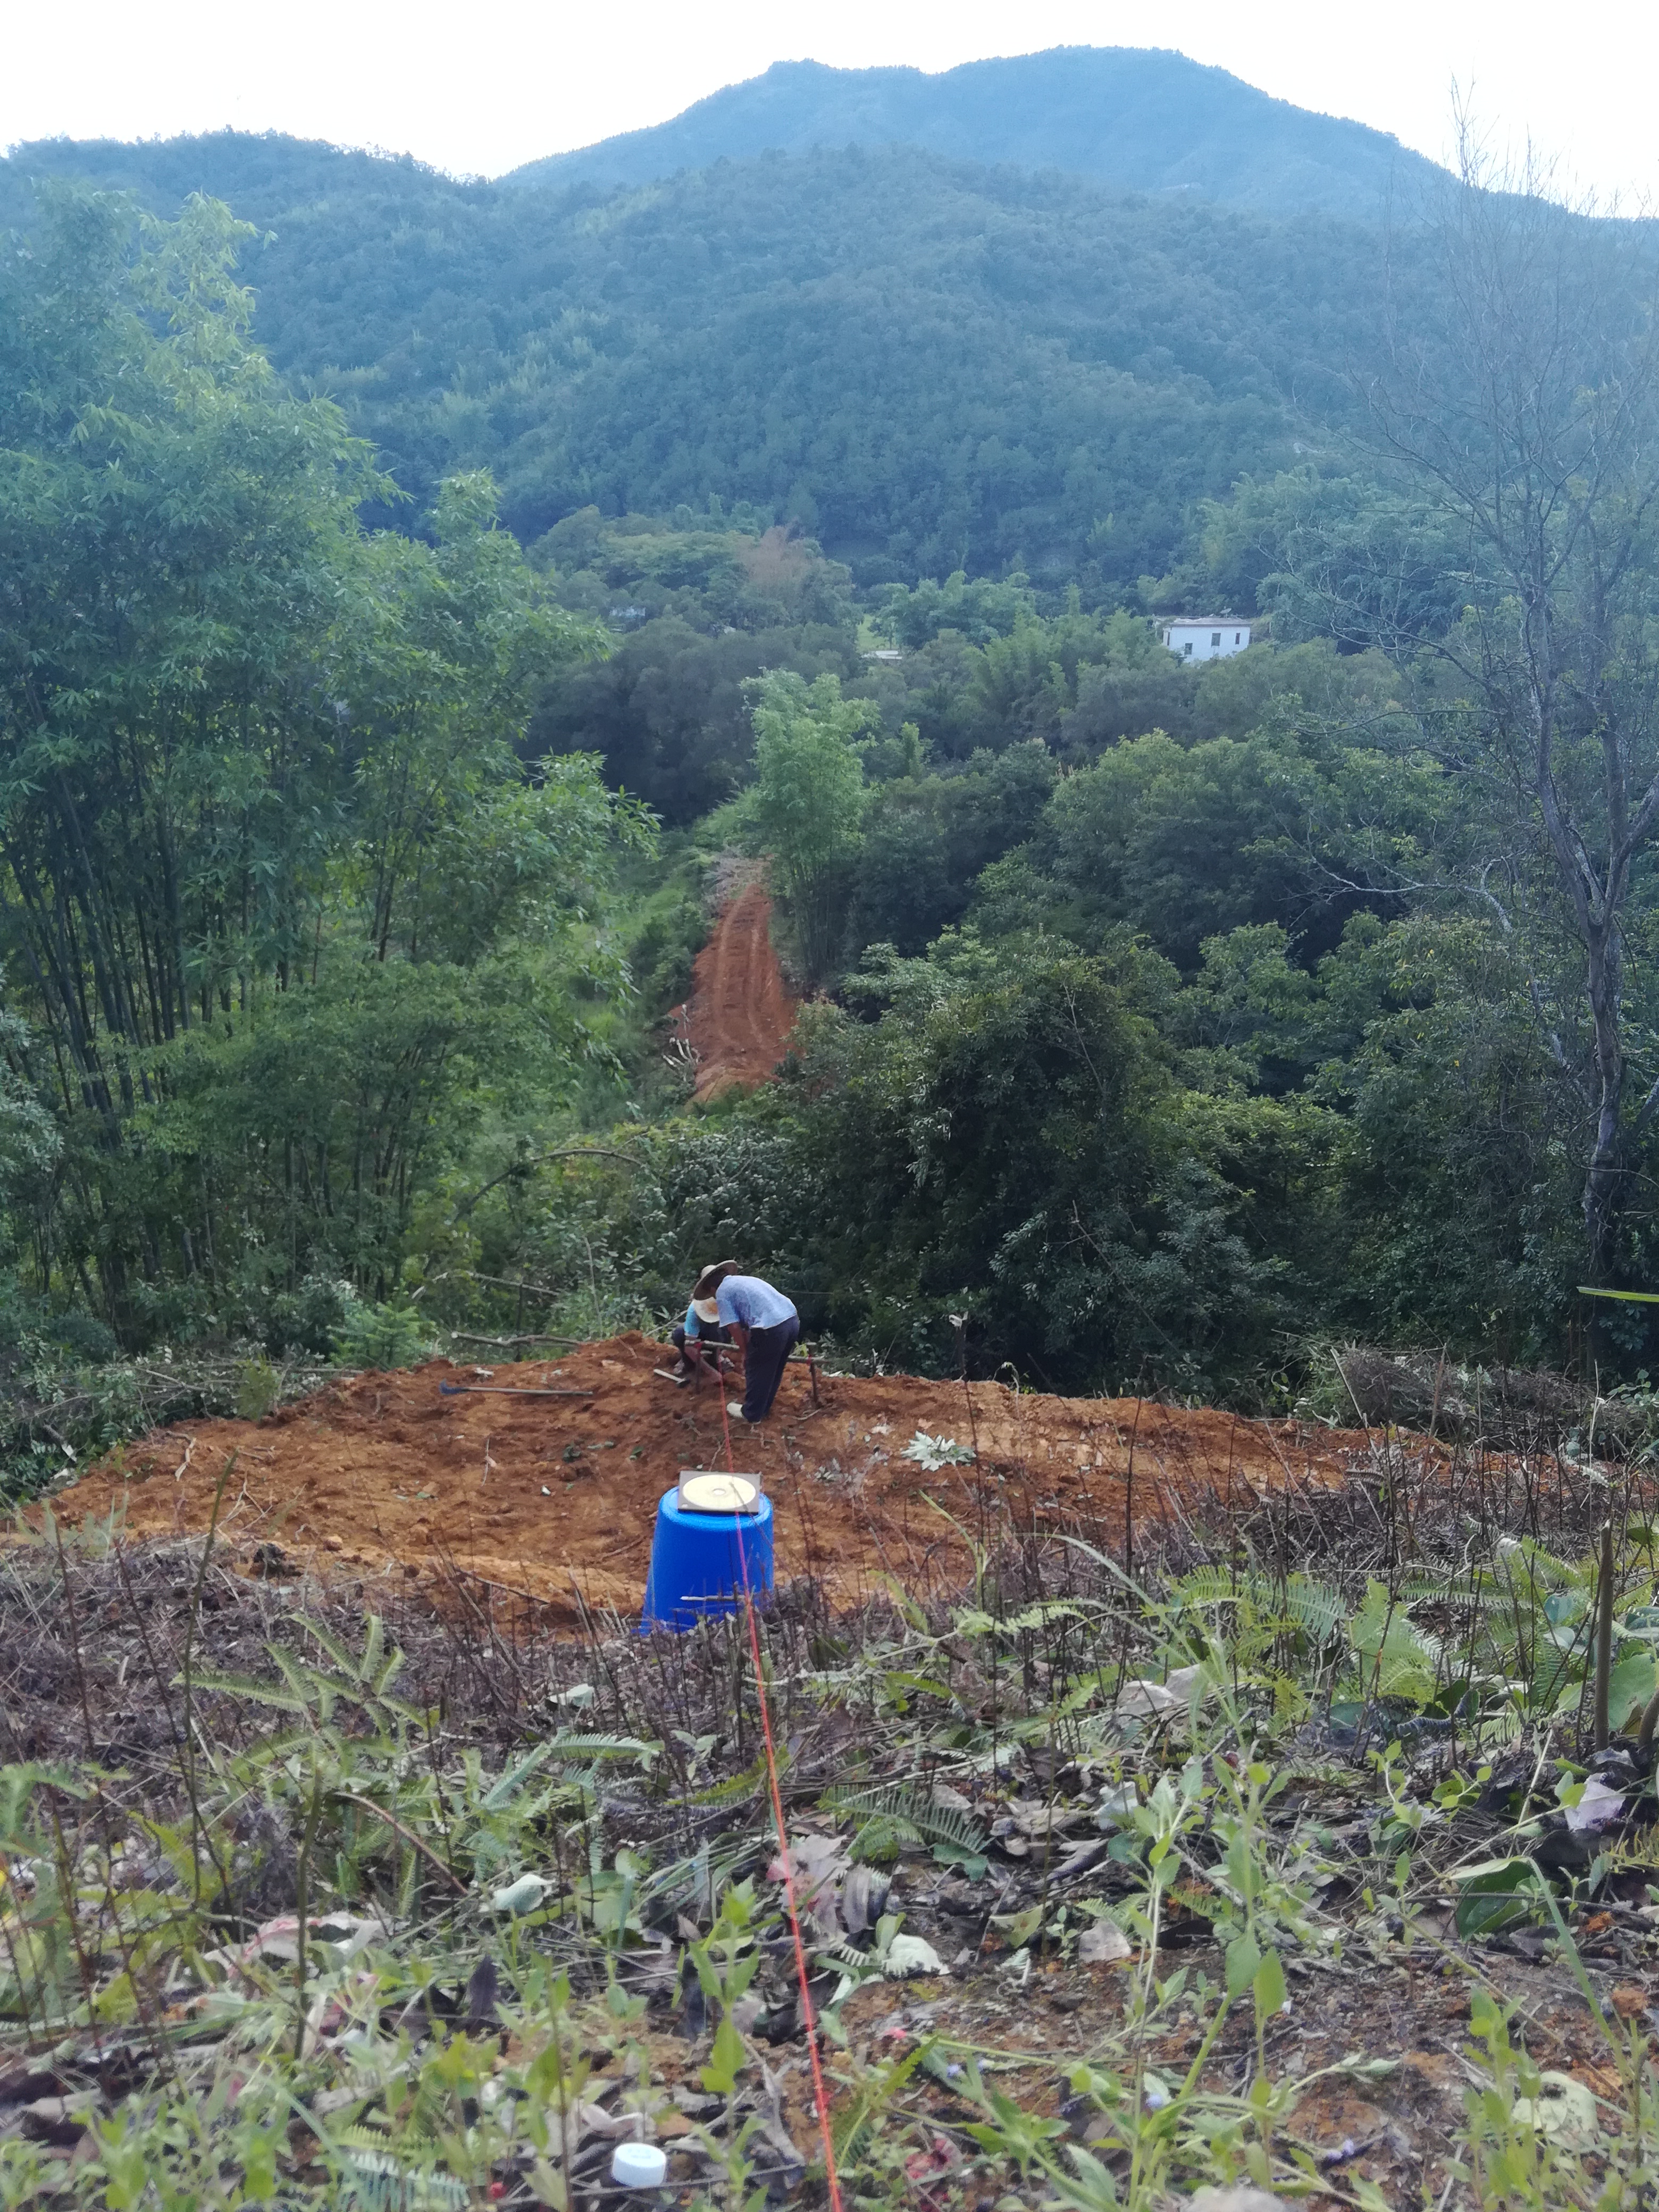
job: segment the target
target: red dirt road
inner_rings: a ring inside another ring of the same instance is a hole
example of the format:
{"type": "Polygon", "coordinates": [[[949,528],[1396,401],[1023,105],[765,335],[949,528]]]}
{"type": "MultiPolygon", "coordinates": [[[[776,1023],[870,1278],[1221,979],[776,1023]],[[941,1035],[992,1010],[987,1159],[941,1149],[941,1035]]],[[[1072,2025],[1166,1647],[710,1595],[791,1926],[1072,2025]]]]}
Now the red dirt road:
{"type": "Polygon", "coordinates": [[[709,940],[696,960],[689,1015],[689,1039],[698,1060],[695,1097],[705,1101],[732,1088],[753,1089],[770,1078],[784,1052],[798,1005],[788,996],[770,937],[771,903],[763,886],[750,884],[722,909],[709,940]]]}
{"type": "MultiPolygon", "coordinates": [[[[441,1396],[438,1383],[485,1379],[448,1363],[345,1380],[258,1423],[209,1419],[155,1433],[52,1498],[53,1510],[69,1524],[111,1515],[134,1538],[205,1529],[216,1510],[227,1555],[266,1574],[341,1571],[363,1580],[367,1602],[392,1580],[507,1595],[573,1614],[578,1594],[591,1606],[635,1613],[645,1583],[656,1503],[681,1468],[724,1464],[720,1400],[712,1388],[679,1390],[653,1376],[665,1348],[633,1334],[573,1351],[557,1362],[496,1369],[494,1382],[591,1389],[586,1399],[441,1396]]],[[[1127,1519],[1149,1522],[1218,1498],[1239,1506],[1292,1484],[1338,1485],[1367,1447],[1364,1435],[1128,1401],[1067,1399],[904,1376],[826,1377],[815,1408],[804,1367],[791,1366],[772,1419],[732,1437],[738,1468],[761,1474],[775,1505],[778,1573],[821,1576],[839,1603],[854,1603],[887,1575],[919,1591],[942,1576],[957,1583],[969,1564],[969,1540],[1033,1524],[1089,1532],[1116,1549],[1127,1519]],[[903,1454],[918,1430],[977,1446],[977,1462],[929,1471],[903,1454]]]]}

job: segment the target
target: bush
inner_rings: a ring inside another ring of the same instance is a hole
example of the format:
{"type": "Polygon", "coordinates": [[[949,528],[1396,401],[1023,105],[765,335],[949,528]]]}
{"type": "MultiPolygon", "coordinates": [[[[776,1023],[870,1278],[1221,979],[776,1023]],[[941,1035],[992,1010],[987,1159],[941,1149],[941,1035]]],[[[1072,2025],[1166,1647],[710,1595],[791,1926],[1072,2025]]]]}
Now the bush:
{"type": "Polygon", "coordinates": [[[256,1422],[264,1418],[274,1407],[280,1394],[280,1378],[275,1368],[268,1361],[251,1360],[242,1363],[237,1371],[236,1412],[238,1419],[256,1422]]]}
{"type": "Polygon", "coordinates": [[[431,1341],[423,1317],[408,1303],[365,1304],[353,1301],[348,1310],[335,1347],[337,1362],[344,1368],[389,1370],[409,1366],[430,1354],[431,1341]]]}

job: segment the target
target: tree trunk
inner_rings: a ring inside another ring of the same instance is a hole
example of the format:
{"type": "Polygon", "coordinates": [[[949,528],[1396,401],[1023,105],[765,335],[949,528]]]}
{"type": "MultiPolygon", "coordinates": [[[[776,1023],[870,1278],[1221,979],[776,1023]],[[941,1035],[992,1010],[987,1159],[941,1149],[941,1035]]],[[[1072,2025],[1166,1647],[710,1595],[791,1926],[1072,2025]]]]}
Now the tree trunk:
{"type": "Polygon", "coordinates": [[[1591,1281],[1600,1285],[1610,1279],[1620,1174],[1621,1114],[1625,1066],[1622,1048],[1617,929],[1605,925],[1589,933],[1587,978],[1596,1072],[1596,1119],[1588,1164],[1583,1200],[1588,1265],[1591,1281]]]}

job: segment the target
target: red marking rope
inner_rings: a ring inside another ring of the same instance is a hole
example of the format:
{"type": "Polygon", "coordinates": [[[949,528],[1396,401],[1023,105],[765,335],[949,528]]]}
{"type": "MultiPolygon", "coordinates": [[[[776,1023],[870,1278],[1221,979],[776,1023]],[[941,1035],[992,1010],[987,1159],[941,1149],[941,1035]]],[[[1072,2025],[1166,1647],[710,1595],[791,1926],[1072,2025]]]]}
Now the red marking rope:
{"type": "MultiPolygon", "coordinates": [[[[810,1993],[808,1970],[799,1913],[753,1601],[742,1534],[742,1513],[733,1515],[748,1633],[763,1735],[764,1753],[784,1886],[787,1911],[791,1931],[802,2015],[805,2022],[816,2111],[826,2167],[827,2184],[832,2212],[842,2212],[842,2203],[819,2051],[817,2026],[810,1993]]],[[[720,1400],[728,1474],[735,1471],[724,1389],[720,1400]]]]}

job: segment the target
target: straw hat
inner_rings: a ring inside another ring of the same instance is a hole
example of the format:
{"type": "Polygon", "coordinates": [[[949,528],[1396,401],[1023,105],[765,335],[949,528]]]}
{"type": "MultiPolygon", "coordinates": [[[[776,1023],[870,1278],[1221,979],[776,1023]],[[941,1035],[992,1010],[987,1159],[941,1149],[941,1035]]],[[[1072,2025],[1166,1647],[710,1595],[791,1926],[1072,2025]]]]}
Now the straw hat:
{"type": "Polygon", "coordinates": [[[726,1260],[704,1267],[693,1285],[691,1297],[694,1306],[699,1300],[711,1304],[720,1283],[729,1275],[739,1272],[736,1261],[726,1260]]]}
{"type": "Polygon", "coordinates": [[[720,1319],[717,1301],[714,1298],[701,1298],[694,1297],[691,1301],[692,1309],[701,1321],[712,1324],[718,1324],[720,1319]]]}

